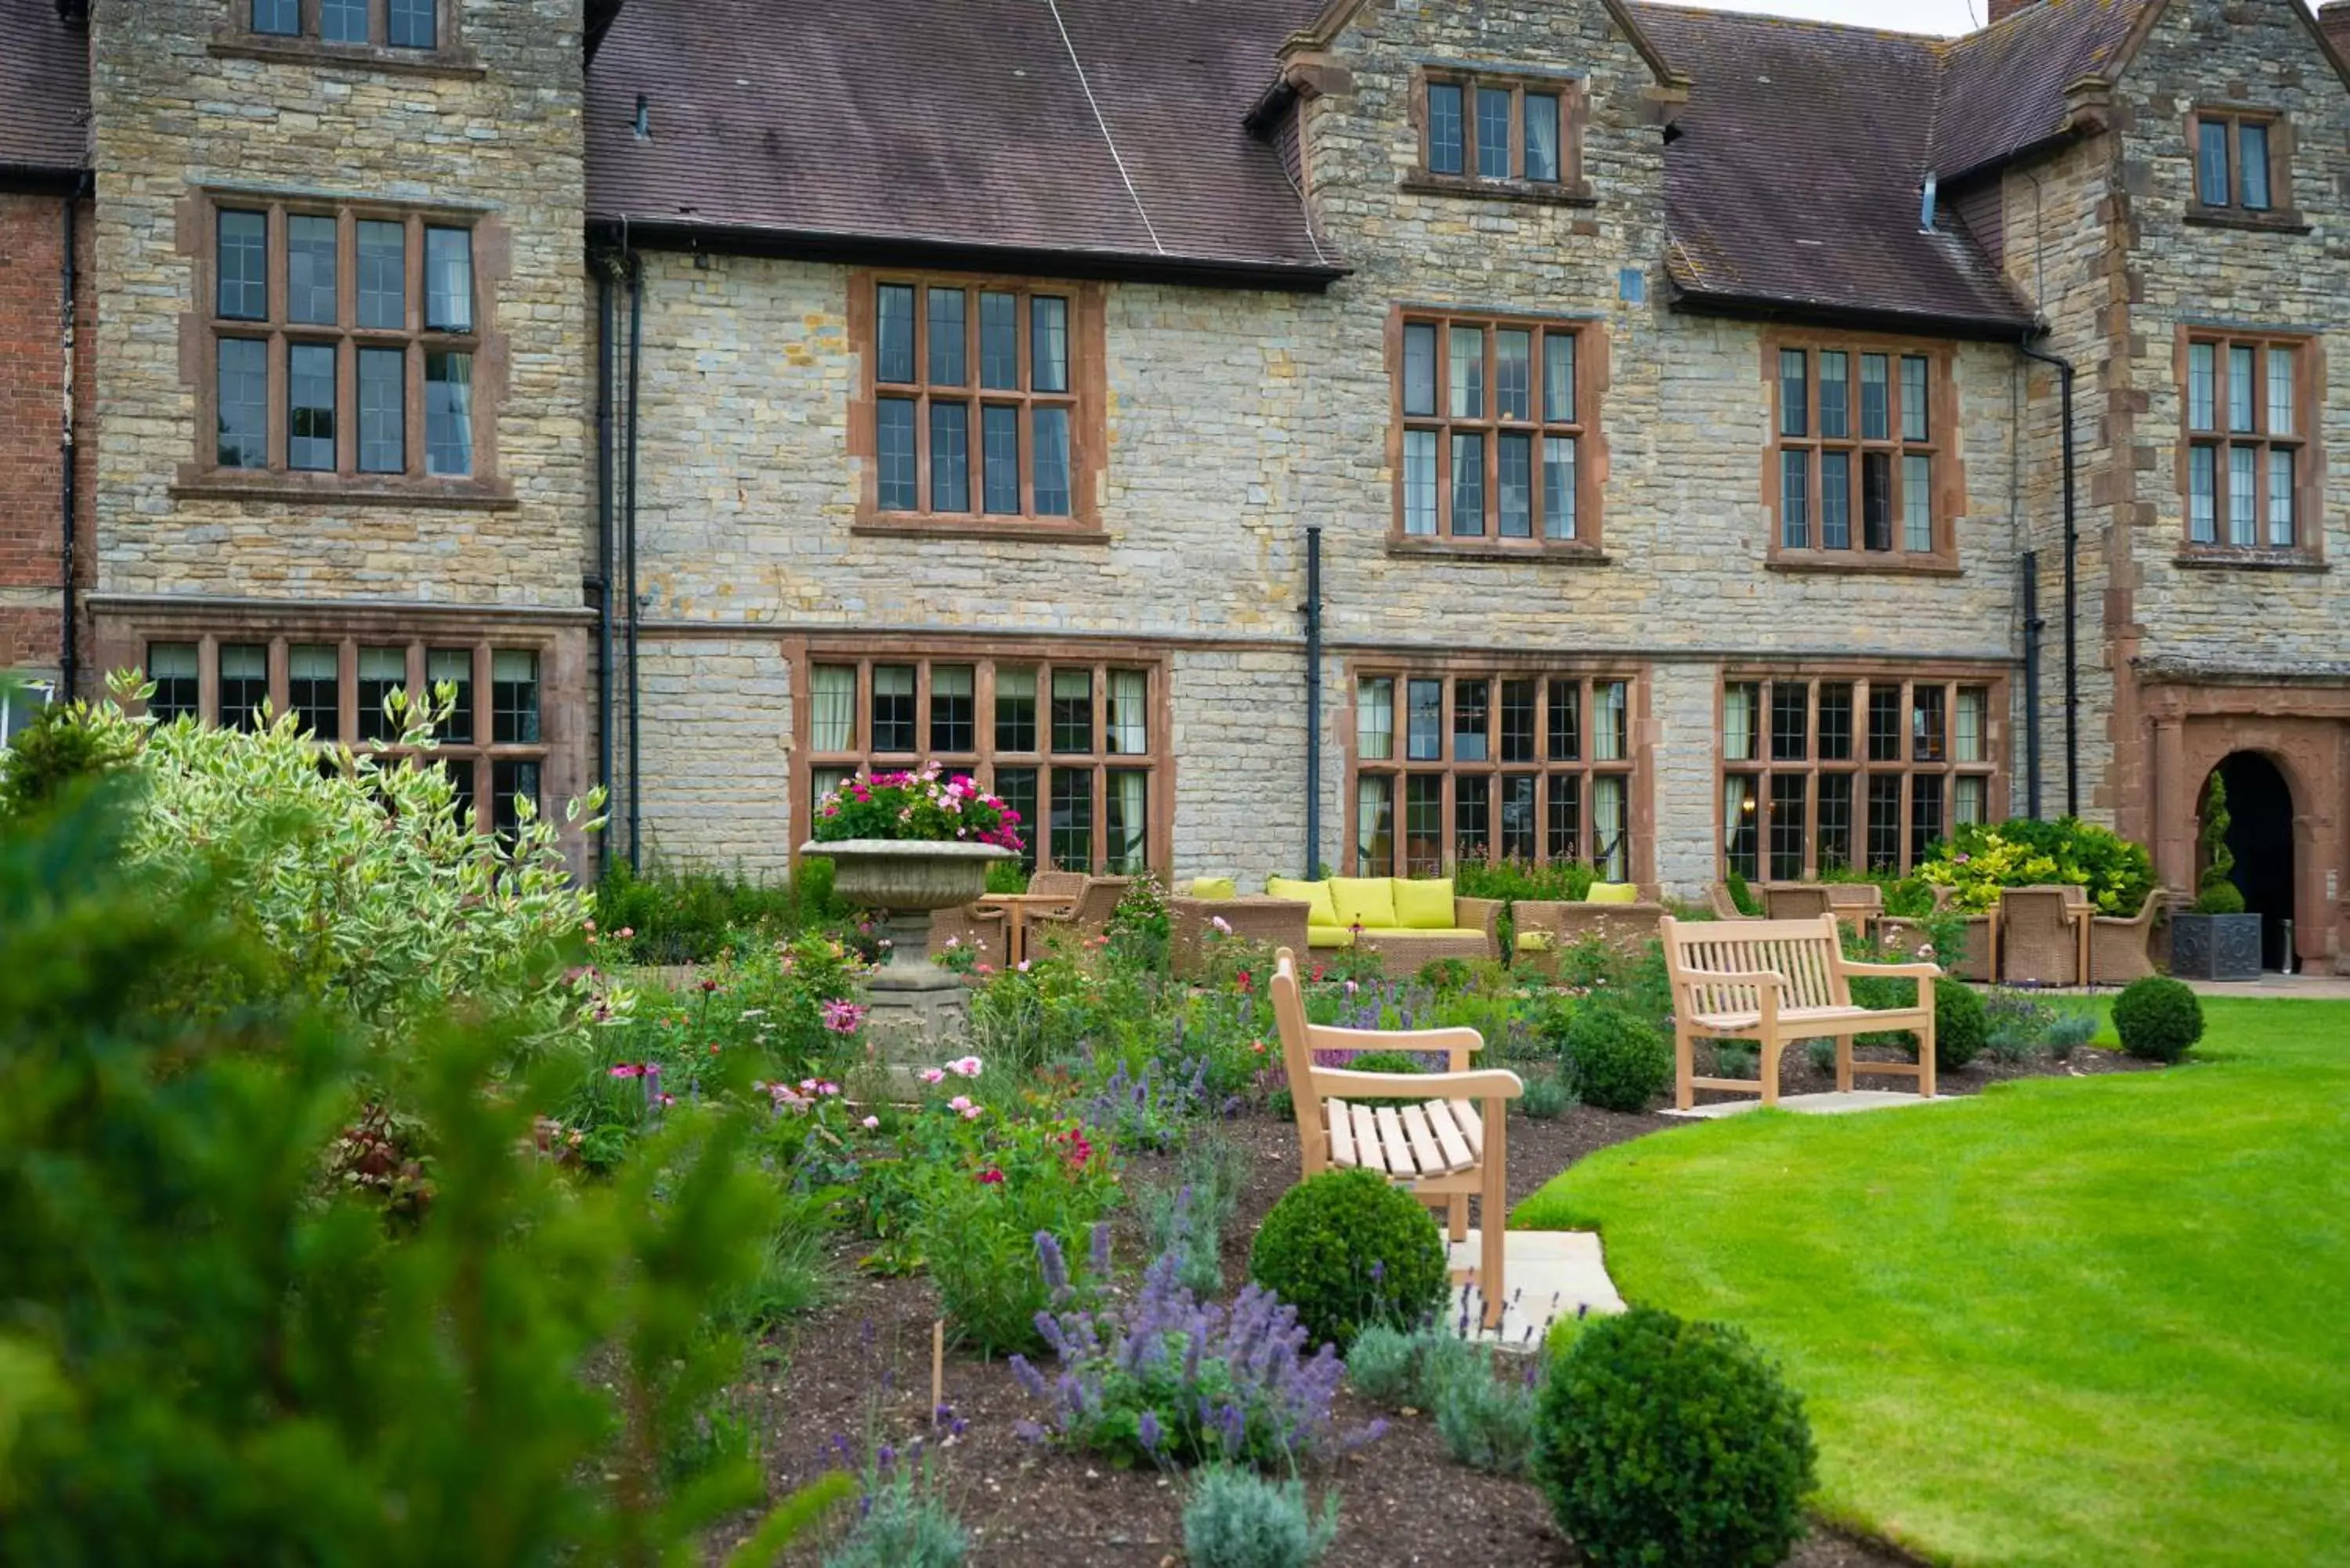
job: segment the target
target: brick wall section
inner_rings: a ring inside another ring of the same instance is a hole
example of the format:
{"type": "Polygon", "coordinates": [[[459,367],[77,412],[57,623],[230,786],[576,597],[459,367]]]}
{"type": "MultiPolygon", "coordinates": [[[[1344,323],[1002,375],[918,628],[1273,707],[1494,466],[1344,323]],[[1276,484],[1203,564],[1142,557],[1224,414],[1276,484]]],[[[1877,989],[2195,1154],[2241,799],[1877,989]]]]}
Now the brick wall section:
{"type": "Polygon", "coordinates": [[[483,605],[577,606],[582,532],[593,519],[592,356],[587,335],[579,0],[467,0],[463,37],[484,67],[479,77],[414,75],[224,57],[207,47],[230,8],[221,0],[99,0],[93,24],[100,262],[108,281],[98,333],[109,415],[100,444],[99,583],[105,591],[314,598],[423,598],[483,605]],[[279,504],[175,496],[175,473],[195,453],[195,367],[182,364],[181,317],[194,306],[195,258],[182,252],[179,224],[192,194],[211,184],[272,192],[468,204],[490,210],[511,237],[511,261],[494,308],[508,341],[508,387],[495,433],[501,468],[519,504],[507,511],[279,504]]]}
{"type": "MultiPolygon", "coordinates": [[[[59,672],[62,558],[60,442],[65,420],[62,292],[63,199],[57,195],[0,192],[0,670],[51,680],[59,672]]],[[[76,375],[78,437],[77,516],[83,531],[86,581],[88,528],[94,514],[89,439],[93,431],[88,331],[94,319],[96,292],[88,270],[92,249],[86,202],[76,229],[80,270],[76,375]]]]}
{"type": "MultiPolygon", "coordinates": [[[[853,535],[858,478],[847,456],[847,411],[859,369],[847,327],[848,268],[743,257],[648,257],[639,507],[647,616],[735,629],[864,628],[877,649],[916,630],[1123,636],[1172,644],[1176,873],[1292,867],[1304,857],[1303,529],[1325,526],[1326,637],[1322,857],[1336,865],[1351,831],[1341,728],[1347,659],[1376,649],[1440,655],[1471,648],[1607,657],[1634,668],[1662,648],[1683,660],[1652,672],[1660,872],[1691,891],[1714,875],[1716,659],[1754,654],[2000,660],[2015,648],[2012,349],[1970,345],[1955,361],[1969,492],[1957,579],[1769,572],[1764,472],[1771,406],[1759,327],[1679,315],[1661,306],[1662,163],[1648,68],[1596,3],[1487,9],[1409,3],[1372,7],[1339,42],[1353,89],[1307,106],[1308,182],[1324,232],[1339,235],[1353,275],[1323,296],[1120,285],[1107,290],[1107,462],[1102,503],[1107,542],[1055,545],[853,535]],[[1604,566],[1390,556],[1387,322],[1399,302],[1596,317],[1612,366],[1602,421],[1608,451],[1604,566]],[[1396,182],[1416,154],[1407,110],[1411,67],[1429,57],[1589,71],[1594,100],[1584,168],[1601,197],[1595,208],[1509,204],[1408,193],[1396,182]],[[1620,298],[1625,268],[1644,274],[1649,299],[1620,298]]],[[[736,687],[724,680],[677,695],[714,725],[735,723],[736,687]]],[[[728,810],[780,810],[781,795],[756,769],[734,783],[728,810]]],[[[729,828],[711,823],[693,852],[731,859],[729,828]]],[[[690,843],[681,818],[663,815],[664,845],[690,843]]],[[[705,786],[647,778],[646,796],[705,786]]],[[[787,722],[781,710],[742,721],[764,732],[787,722]]],[[[645,763],[666,778],[671,766],[648,736],[645,763]]]]}

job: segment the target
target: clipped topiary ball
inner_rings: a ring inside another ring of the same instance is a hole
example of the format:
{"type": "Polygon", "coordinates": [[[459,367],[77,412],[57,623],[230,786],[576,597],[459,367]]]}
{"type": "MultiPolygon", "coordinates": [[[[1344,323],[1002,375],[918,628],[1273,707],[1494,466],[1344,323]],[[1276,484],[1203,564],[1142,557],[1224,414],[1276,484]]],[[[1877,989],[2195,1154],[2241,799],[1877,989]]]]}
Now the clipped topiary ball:
{"type": "Polygon", "coordinates": [[[1682,1321],[1656,1308],[1637,1308],[1624,1314],[1592,1320],[1552,1363],[1541,1398],[1535,1472],[1561,1528],[1595,1564],[1697,1564],[1761,1568],[1783,1561],[1803,1532],[1802,1501],[1813,1487],[1815,1452],[1802,1402],[1740,1331],[1726,1325],[1682,1321]]]}
{"type": "Polygon", "coordinates": [[[1569,1019],[1561,1042],[1562,1066],[1578,1099],[1585,1104],[1617,1112],[1639,1112],[1671,1085],[1674,1063],[1671,1044],[1662,1032],[1638,1016],[1608,1004],[1586,1004],[1569,1019]]]}
{"type": "Polygon", "coordinates": [[[1328,1340],[1345,1355],[1362,1328],[1377,1324],[1410,1327],[1442,1311],[1449,1292],[1448,1255],[1433,1215],[1416,1199],[1376,1173],[1357,1169],[1324,1173],[1298,1185],[1277,1201],[1259,1229],[1250,1258],[1250,1277],[1294,1306],[1315,1344],[1328,1340]]]}
{"type": "Polygon", "coordinates": [[[1985,1006],[1980,994],[1962,981],[1946,977],[1933,981],[1937,1071],[1963,1068],[1980,1054],[1987,1043],[1989,1027],[1985,1006]]]}
{"type": "Polygon", "coordinates": [[[2125,1052],[2133,1056],[2163,1063],[2178,1062],[2202,1036],[2205,1024],[2199,1000],[2188,984],[2172,978],[2148,975],[2133,982],[2115,1001],[2112,1017],[2125,1052]]]}

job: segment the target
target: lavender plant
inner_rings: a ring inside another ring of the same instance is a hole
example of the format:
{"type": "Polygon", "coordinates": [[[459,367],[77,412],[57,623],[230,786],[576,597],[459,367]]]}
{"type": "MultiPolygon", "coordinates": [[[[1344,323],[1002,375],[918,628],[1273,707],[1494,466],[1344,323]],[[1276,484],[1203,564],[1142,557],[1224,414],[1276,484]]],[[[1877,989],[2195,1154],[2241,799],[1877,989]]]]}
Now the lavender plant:
{"type": "Polygon", "coordinates": [[[1438,1431],[1452,1459],[1472,1468],[1503,1476],[1523,1476],[1530,1471],[1538,1428],[1536,1379],[1543,1364],[1541,1356],[1524,1356],[1524,1370],[1504,1369],[1489,1353],[1472,1352],[1473,1362],[1444,1378],[1435,1393],[1434,1410],[1438,1431]]]}
{"type": "Polygon", "coordinates": [[[1293,1480],[1278,1483],[1221,1464],[1202,1470],[1190,1491],[1182,1515],[1185,1556],[1193,1568],[1309,1568],[1322,1558],[1337,1532],[1337,1498],[1327,1493],[1318,1518],[1309,1509],[1302,1482],[1293,1480]]]}
{"type": "MultiPolygon", "coordinates": [[[[1215,1459],[1261,1468],[1287,1468],[1325,1459],[1379,1436],[1385,1423],[1341,1435],[1332,1407],[1345,1368],[1330,1345],[1308,1357],[1295,1312],[1260,1286],[1246,1287],[1229,1308],[1201,1301],[1179,1282],[1175,1259],[1164,1255],[1152,1263],[1135,1299],[1120,1307],[1089,1311],[1063,1290],[1071,1303],[1039,1314],[1037,1326],[1055,1354],[1060,1371],[1053,1377],[1016,1355],[1012,1367],[1027,1393],[1047,1405],[1049,1426],[1025,1422],[1024,1431],[1126,1462],[1187,1463],[1215,1459]]],[[[1066,1279],[1066,1267],[1050,1236],[1038,1236],[1038,1251],[1048,1276],[1066,1279]]],[[[1096,1231],[1097,1252],[1107,1247],[1105,1227],[1096,1231]]]]}
{"type": "Polygon", "coordinates": [[[1214,1101],[1208,1082],[1208,1060],[1197,1057],[1164,1075],[1156,1060],[1147,1062],[1139,1075],[1121,1061],[1087,1103],[1082,1116],[1087,1123],[1107,1130],[1112,1143],[1123,1148],[1164,1151],[1180,1147],[1191,1136],[1192,1124],[1208,1114],[1214,1101]]]}

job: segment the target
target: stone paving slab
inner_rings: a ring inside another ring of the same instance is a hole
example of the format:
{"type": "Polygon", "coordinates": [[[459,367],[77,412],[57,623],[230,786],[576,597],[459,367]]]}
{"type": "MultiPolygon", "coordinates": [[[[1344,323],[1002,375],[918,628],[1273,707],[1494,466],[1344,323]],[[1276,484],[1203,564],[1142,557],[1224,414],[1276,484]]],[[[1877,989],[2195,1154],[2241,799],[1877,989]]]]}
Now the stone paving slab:
{"type": "MultiPolygon", "coordinates": [[[[1783,1096],[1776,1106],[1778,1109],[1800,1114],[1839,1115],[1933,1104],[1938,1102],[1912,1092],[1856,1090],[1783,1096]]],[[[1759,1096],[1697,1106],[1690,1110],[1666,1109],[1659,1114],[1684,1119],[1717,1119],[1761,1108],[1759,1096]]]]}
{"type": "MultiPolygon", "coordinates": [[[[1621,1313],[1626,1304],[1607,1272],[1598,1234],[1586,1231],[1510,1231],[1504,1234],[1504,1282],[1510,1294],[1499,1331],[1488,1334],[1481,1329],[1483,1298],[1477,1281],[1455,1286],[1445,1327],[1460,1334],[1465,1305],[1468,1337],[1508,1350],[1531,1352],[1541,1345],[1554,1321],[1583,1313],[1621,1313]]],[[[1466,1241],[1451,1244],[1451,1262],[1454,1269],[1473,1269],[1479,1257],[1480,1233],[1472,1227],[1466,1241]]]]}

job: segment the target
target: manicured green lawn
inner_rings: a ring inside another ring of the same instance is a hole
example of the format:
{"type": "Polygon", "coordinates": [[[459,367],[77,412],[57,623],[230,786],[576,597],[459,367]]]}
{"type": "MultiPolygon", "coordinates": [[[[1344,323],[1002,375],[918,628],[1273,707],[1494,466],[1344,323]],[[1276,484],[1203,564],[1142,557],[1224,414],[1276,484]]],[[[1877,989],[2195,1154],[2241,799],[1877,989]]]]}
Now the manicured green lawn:
{"type": "Polygon", "coordinates": [[[2350,1564],[2350,1002],[2207,1001],[2210,1028],[2195,1064],[2156,1074],[2028,1081],[1936,1106],[1835,1118],[1758,1113],[1648,1137],[1596,1154],[1520,1206],[1515,1225],[1600,1228],[1610,1270],[1627,1299],[1742,1324],[1778,1358],[1807,1399],[1821,1450],[1822,1512],[1939,1561],[1966,1565],[2350,1564]]]}

